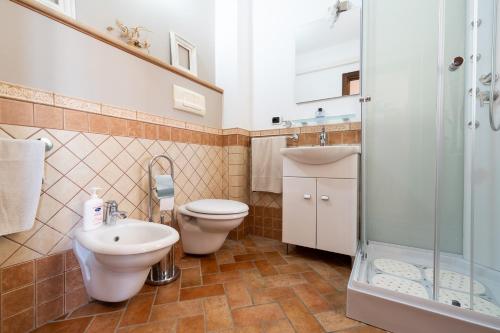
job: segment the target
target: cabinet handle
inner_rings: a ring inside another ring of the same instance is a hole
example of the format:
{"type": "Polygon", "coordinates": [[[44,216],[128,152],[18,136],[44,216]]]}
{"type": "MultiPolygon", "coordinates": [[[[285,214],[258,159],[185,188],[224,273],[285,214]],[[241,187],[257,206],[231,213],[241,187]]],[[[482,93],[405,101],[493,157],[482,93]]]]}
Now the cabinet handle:
{"type": "Polygon", "coordinates": [[[303,198],[307,200],[310,200],[311,198],[311,194],[304,194],[303,198]]]}
{"type": "Polygon", "coordinates": [[[329,197],[324,195],[322,195],[321,198],[321,200],[326,201],[330,200],[329,199],[329,197]]]}

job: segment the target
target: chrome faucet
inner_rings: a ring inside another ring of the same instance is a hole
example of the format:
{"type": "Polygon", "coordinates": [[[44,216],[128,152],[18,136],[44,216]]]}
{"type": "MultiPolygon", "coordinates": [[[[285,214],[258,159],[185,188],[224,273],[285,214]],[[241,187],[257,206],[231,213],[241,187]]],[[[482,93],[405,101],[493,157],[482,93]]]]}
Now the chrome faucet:
{"type": "Polygon", "coordinates": [[[115,225],[118,217],[122,218],[127,218],[127,213],[123,211],[119,211],[117,202],[115,200],[105,201],[103,219],[105,224],[108,225],[115,225]]]}
{"type": "Polygon", "coordinates": [[[328,134],[325,129],[325,127],[323,127],[322,130],[319,135],[320,142],[320,146],[326,146],[326,145],[328,138],[328,134]]]}

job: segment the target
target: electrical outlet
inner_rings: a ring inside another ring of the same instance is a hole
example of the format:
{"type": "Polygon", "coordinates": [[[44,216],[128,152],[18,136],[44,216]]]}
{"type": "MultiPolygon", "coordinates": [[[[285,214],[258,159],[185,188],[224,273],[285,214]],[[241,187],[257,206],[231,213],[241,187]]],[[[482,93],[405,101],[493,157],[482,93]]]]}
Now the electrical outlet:
{"type": "Polygon", "coordinates": [[[279,116],[275,117],[272,117],[272,123],[273,125],[277,125],[281,123],[281,120],[279,116]]]}

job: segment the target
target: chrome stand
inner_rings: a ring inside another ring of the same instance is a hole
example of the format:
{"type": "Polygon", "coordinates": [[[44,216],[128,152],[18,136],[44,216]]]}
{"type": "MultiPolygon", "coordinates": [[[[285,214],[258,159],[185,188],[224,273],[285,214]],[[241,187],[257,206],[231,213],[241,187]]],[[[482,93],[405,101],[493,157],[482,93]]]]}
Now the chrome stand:
{"type": "MultiPolygon", "coordinates": [[[[176,280],[180,274],[180,269],[175,264],[175,244],[173,244],[169,252],[161,261],[154,265],[153,265],[147,278],[146,283],[150,285],[163,285],[168,284],[176,280]]],[[[149,215],[148,221],[153,223],[152,195],[152,191],[155,189],[152,185],[152,168],[154,164],[158,159],[162,158],[166,159],[170,163],[170,167],[172,179],[174,178],[174,174],[173,161],[166,155],[156,155],[151,160],[148,167],[149,189],[148,211],[149,215]]],[[[164,220],[164,215],[160,215],[160,224],[166,224],[164,220]]],[[[175,221],[175,210],[172,210],[172,217],[171,221],[175,221]]]]}

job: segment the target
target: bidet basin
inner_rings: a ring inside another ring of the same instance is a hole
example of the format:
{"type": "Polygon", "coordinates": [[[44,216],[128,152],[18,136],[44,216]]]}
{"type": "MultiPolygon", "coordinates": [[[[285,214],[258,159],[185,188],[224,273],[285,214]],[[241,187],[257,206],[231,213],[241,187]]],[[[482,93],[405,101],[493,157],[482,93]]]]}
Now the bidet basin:
{"type": "Polygon", "coordinates": [[[359,154],[361,151],[360,145],[334,145],[330,146],[310,146],[287,148],[282,148],[280,151],[281,155],[299,163],[314,165],[328,164],[333,163],[354,154],[359,154]]]}
{"type": "Polygon", "coordinates": [[[96,253],[114,255],[123,255],[145,253],[168,247],[178,241],[179,235],[177,231],[171,227],[156,223],[150,223],[143,221],[128,218],[120,220],[116,225],[106,226],[90,231],[77,230],[76,235],[77,240],[84,246],[96,253]]]}
{"type": "Polygon", "coordinates": [[[73,245],[73,249],[81,267],[84,282],[88,295],[98,300],[110,302],[118,302],[126,300],[139,292],[144,283],[152,265],[158,262],[169,252],[171,248],[179,239],[179,233],[174,229],[165,225],[132,219],[118,220],[115,225],[105,225],[95,230],[85,231],[81,228],[76,229],[73,245]]]}

